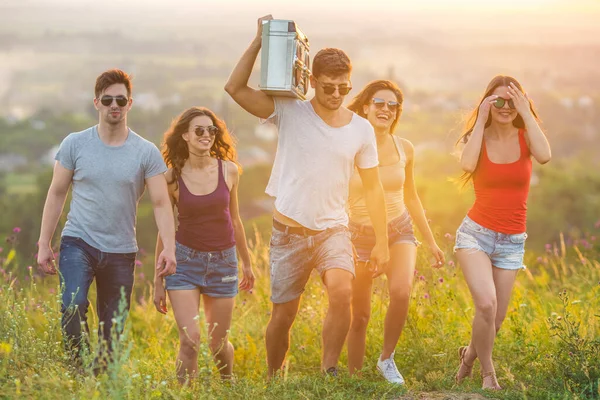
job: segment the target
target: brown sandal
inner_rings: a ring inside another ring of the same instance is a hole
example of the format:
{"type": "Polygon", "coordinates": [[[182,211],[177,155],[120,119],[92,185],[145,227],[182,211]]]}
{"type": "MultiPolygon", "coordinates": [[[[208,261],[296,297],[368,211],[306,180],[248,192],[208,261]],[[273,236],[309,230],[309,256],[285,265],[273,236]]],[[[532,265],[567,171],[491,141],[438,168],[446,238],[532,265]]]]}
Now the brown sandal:
{"type": "Polygon", "coordinates": [[[498,383],[495,371],[491,371],[487,372],[483,372],[481,373],[482,379],[482,385],[484,380],[485,381],[486,378],[491,378],[494,385],[493,387],[484,387],[482,386],[482,389],[489,390],[502,390],[502,388],[498,383]]]}
{"type": "Polygon", "coordinates": [[[472,374],[473,364],[469,364],[465,362],[465,358],[468,347],[469,346],[462,346],[458,349],[458,353],[460,362],[459,369],[457,372],[455,379],[458,384],[460,384],[464,379],[468,377],[472,377],[472,374]],[[461,367],[464,365],[467,369],[467,373],[461,376],[460,373],[461,367]]]}

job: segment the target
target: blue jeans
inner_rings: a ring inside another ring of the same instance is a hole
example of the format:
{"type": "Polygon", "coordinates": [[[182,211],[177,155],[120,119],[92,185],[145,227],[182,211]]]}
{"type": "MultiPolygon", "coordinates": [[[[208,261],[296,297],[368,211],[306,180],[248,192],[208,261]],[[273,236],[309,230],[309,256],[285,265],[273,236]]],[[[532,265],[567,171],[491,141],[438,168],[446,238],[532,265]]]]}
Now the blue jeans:
{"type": "Polygon", "coordinates": [[[97,312],[99,320],[98,336],[100,341],[106,340],[108,353],[112,351],[111,332],[115,321],[119,321],[115,327],[117,336],[122,333],[127,312],[129,311],[131,294],[134,281],[134,270],[136,253],[105,253],[89,245],[80,238],[67,236],[63,236],[61,241],[59,263],[59,270],[62,295],[61,311],[62,315],[61,324],[66,347],[77,357],[83,345],[89,345],[87,339],[89,331],[86,314],[89,306],[88,294],[91,283],[96,277],[97,297],[97,312]],[[118,316],[119,306],[122,299],[122,289],[124,293],[124,315],[118,316]]]}

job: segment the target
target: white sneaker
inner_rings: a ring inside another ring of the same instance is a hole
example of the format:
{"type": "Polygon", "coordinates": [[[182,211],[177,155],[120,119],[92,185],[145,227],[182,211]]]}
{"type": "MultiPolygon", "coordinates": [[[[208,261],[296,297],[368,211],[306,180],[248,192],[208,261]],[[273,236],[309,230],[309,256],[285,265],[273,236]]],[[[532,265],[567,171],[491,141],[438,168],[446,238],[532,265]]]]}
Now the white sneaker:
{"type": "Polygon", "coordinates": [[[398,370],[394,361],[394,356],[395,352],[393,352],[388,360],[381,360],[381,355],[378,360],[377,365],[377,369],[383,376],[388,382],[395,384],[401,385],[405,384],[405,380],[398,370]]]}

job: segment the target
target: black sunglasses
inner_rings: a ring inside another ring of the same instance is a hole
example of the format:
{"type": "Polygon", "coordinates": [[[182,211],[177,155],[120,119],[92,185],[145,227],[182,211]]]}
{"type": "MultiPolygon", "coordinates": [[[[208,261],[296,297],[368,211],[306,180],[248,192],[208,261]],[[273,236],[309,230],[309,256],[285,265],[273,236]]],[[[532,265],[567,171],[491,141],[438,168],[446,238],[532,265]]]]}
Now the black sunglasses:
{"type": "Polygon", "coordinates": [[[386,102],[384,99],[378,98],[373,98],[372,100],[372,104],[375,105],[376,109],[381,110],[383,109],[385,104],[387,104],[388,109],[393,112],[397,112],[400,107],[400,103],[396,101],[390,101],[386,102]]]}
{"type": "Polygon", "coordinates": [[[515,109],[515,107],[514,103],[512,99],[506,99],[499,97],[494,101],[493,105],[497,108],[503,108],[506,102],[507,104],[507,101],[510,109],[515,109]]]}
{"type": "Polygon", "coordinates": [[[116,100],[116,102],[119,107],[123,107],[127,105],[129,100],[128,98],[122,95],[114,96],[104,95],[100,100],[101,104],[108,107],[109,106],[113,103],[113,100],[116,100]]]}
{"type": "Polygon", "coordinates": [[[330,95],[334,93],[337,89],[340,95],[344,96],[348,94],[352,89],[352,86],[345,85],[335,86],[337,85],[323,84],[317,80],[317,82],[322,86],[323,90],[326,95],[330,95]]]}
{"type": "Polygon", "coordinates": [[[219,128],[213,125],[209,126],[197,126],[194,130],[195,134],[199,137],[204,135],[205,132],[208,132],[209,136],[213,137],[219,132],[219,128]]]}

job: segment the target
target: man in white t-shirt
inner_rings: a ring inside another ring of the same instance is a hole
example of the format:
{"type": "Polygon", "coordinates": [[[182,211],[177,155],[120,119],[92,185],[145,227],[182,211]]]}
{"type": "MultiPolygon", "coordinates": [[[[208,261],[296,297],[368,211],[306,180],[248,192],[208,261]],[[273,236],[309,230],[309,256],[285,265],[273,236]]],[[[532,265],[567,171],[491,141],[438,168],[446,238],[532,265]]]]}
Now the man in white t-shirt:
{"type": "Polygon", "coordinates": [[[266,192],[276,198],[270,248],[271,285],[273,309],[266,333],[266,341],[269,377],[273,376],[282,366],[289,344],[289,332],[297,313],[300,297],[313,269],[319,272],[327,290],[329,305],[322,332],[323,344],[322,371],[337,376],[337,364],[350,324],[350,309],[355,266],[346,210],[349,179],[357,166],[364,185],[367,204],[377,238],[377,243],[371,254],[371,265],[380,269],[388,261],[389,255],[384,196],[378,173],[378,159],[374,132],[369,122],[341,105],[350,88],[351,62],[342,50],[329,48],[321,50],[313,59],[311,85],[315,90],[315,97],[309,101],[270,96],[248,86],[248,80],[261,47],[262,22],[273,18],[269,15],[258,20],[257,35],[234,69],[225,88],[235,101],[251,114],[274,123],[279,128],[279,140],[274,164],[266,192]]]}

